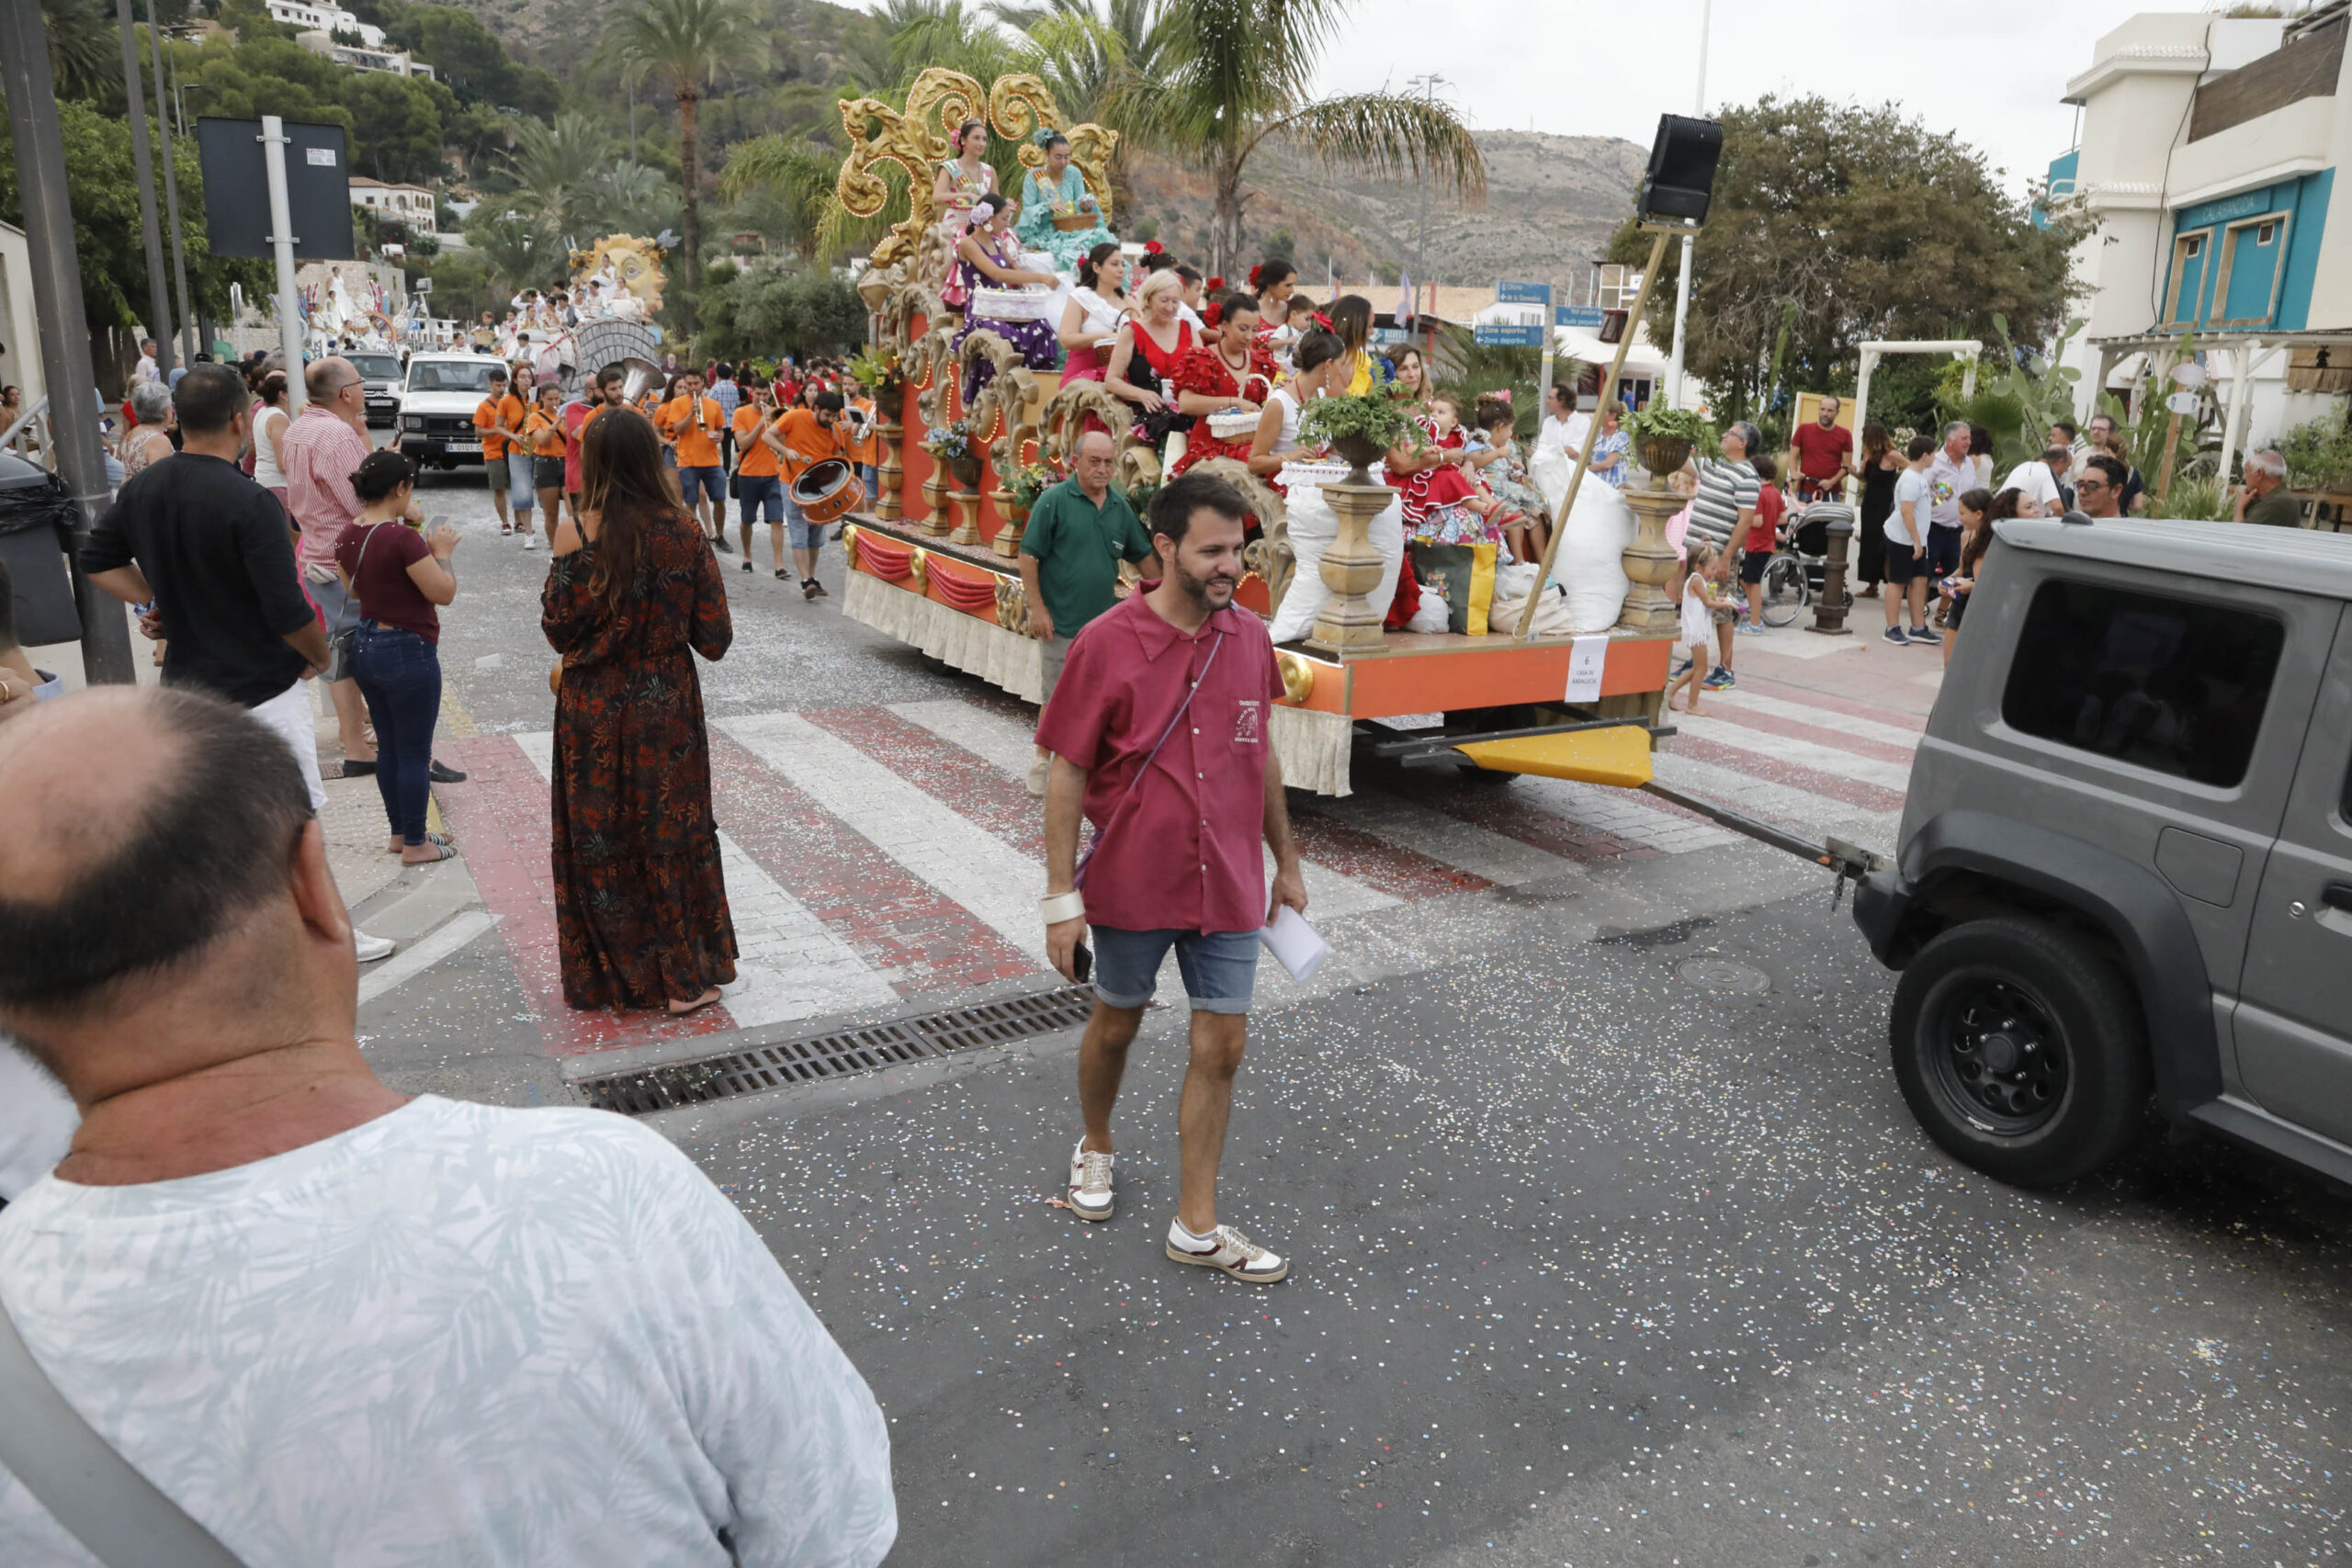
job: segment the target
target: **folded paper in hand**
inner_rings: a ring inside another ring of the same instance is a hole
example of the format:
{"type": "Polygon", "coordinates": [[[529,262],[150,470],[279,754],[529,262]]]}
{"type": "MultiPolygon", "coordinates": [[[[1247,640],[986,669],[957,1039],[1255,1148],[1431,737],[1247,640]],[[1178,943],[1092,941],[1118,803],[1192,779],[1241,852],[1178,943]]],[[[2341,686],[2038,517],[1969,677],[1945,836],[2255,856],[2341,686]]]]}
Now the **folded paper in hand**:
{"type": "Polygon", "coordinates": [[[1261,941],[1295,982],[1306,982],[1330,954],[1330,948],[1295,909],[1285,904],[1278,909],[1272,920],[1259,932],[1261,941]]]}

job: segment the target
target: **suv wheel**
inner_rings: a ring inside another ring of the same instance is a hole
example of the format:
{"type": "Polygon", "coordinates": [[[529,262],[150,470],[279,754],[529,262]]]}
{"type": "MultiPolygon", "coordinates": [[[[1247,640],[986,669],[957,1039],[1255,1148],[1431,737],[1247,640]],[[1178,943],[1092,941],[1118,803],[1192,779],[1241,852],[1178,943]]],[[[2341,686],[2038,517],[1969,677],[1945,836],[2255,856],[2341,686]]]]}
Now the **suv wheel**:
{"type": "Polygon", "coordinates": [[[2057,924],[2018,917],[1968,921],[1934,937],[1905,970],[1896,990],[1892,1015],[1893,1064],[1901,1092],[1924,1130],[1945,1150],[1990,1175],[2028,1187],[2057,1186],[2091,1172],[2123,1150],[2136,1132],[2151,1089],[2138,998],[2117,966],[2081,938],[2057,924]]]}

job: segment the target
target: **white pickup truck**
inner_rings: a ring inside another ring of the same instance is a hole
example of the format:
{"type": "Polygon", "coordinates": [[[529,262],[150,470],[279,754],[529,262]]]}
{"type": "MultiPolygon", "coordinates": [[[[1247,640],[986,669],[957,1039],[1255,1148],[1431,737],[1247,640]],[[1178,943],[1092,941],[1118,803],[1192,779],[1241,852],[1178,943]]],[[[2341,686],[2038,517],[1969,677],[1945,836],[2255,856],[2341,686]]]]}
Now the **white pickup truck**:
{"type": "Polygon", "coordinates": [[[446,469],[483,463],[481,434],[473,423],[476,410],[488,394],[490,373],[505,367],[498,358],[484,354],[413,354],[408,364],[399,418],[400,450],[421,467],[431,465],[446,469]]]}

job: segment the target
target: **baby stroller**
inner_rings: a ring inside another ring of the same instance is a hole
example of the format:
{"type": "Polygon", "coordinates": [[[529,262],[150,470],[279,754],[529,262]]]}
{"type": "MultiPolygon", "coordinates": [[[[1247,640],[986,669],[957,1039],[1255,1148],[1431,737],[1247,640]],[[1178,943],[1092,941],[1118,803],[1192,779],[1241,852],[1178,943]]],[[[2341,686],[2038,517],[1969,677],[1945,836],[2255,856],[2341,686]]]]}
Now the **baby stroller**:
{"type": "MultiPolygon", "coordinates": [[[[1819,501],[1804,505],[1787,530],[1788,540],[1769,562],[1763,581],[1764,597],[1762,618],[1768,626],[1778,627],[1792,624],[1823,592],[1826,575],[1828,524],[1837,517],[1854,522],[1854,509],[1839,502],[1819,501]]],[[[1847,591],[1848,606],[1852,603],[1850,589],[1847,591]]]]}

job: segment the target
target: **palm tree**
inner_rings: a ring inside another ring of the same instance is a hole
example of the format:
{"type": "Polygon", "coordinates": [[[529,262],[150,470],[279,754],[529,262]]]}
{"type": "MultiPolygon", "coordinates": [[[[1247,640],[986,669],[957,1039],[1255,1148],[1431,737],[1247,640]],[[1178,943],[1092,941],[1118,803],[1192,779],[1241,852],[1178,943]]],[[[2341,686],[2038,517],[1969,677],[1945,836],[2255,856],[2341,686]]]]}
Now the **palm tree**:
{"type": "Polygon", "coordinates": [[[807,141],[771,133],[734,146],[719,179],[720,194],[739,203],[755,189],[763,189],[778,198],[788,218],[794,249],[804,259],[813,259],[825,241],[840,162],[838,157],[807,141]]]}
{"type": "Polygon", "coordinates": [[[657,77],[676,100],[679,119],[680,164],[683,186],[683,276],[689,294],[698,286],[700,263],[699,173],[696,116],[703,89],[725,68],[758,65],[769,55],[767,36],[754,0],[637,0],[607,22],[598,50],[633,82],[657,77]]]}
{"type": "Polygon", "coordinates": [[[1314,100],[1307,94],[1320,57],[1344,21],[1349,0],[1188,0],[1167,13],[1167,66],[1125,95],[1125,128],[1130,135],[1173,149],[1210,173],[1214,186],[1213,269],[1227,273],[1238,262],[1243,242],[1244,174],[1250,157],[1270,138],[1282,138],[1317,155],[1327,165],[1351,164],[1379,175],[1432,172],[1462,196],[1483,196],[1487,172],[1476,139],[1447,104],[1381,91],[1314,100]]]}
{"type": "Polygon", "coordinates": [[[114,96],[113,113],[124,113],[123,91],[118,39],[111,15],[102,13],[95,0],[42,0],[41,9],[47,33],[56,96],[104,101],[110,88],[114,96]]]}
{"type": "Polygon", "coordinates": [[[517,186],[509,204],[523,217],[541,226],[549,236],[590,237],[581,232],[594,216],[592,189],[607,155],[606,140],[598,124],[581,113],[560,111],[551,124],[525,118],[514,124],[513,147],[504,159],[505,170],[517,186]]]}

